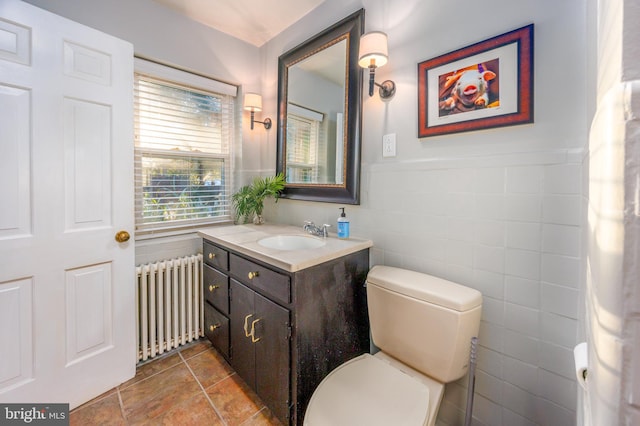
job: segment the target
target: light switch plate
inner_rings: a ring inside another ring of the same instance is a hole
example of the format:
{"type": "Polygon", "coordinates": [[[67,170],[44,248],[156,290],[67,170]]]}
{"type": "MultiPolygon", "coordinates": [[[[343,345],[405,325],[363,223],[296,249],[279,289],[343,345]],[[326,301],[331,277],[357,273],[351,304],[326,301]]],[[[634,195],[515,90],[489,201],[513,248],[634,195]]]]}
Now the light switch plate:
{"type": "Polygon", "coordinates": [[[396,157],[396,134],[394,133],[383,135],[383,157],[396,157]]]}

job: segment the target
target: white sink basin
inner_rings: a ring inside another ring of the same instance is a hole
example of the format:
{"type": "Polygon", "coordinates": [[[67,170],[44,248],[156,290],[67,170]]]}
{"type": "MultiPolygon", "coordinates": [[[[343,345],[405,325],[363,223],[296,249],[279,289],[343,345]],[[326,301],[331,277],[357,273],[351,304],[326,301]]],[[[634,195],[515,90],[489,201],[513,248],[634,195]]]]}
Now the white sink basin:
{"type": "Polygon", "coordinates": [[[298,235],[275,235],[277,236],[267,237],[258,241],[258,244],[264,247],[279,250],[303,250],[319,248],[325,245],[325,241],[317,238],[298,235]]]}

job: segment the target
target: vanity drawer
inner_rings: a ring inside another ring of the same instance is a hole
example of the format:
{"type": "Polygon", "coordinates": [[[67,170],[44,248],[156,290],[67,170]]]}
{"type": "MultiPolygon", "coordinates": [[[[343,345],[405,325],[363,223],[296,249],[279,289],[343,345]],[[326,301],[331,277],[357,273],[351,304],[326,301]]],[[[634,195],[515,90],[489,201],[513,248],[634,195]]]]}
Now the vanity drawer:
{"type": "Polygon", "coordinates": [[[230,262],[230,273],[237,277],[242,282],[250,285],[257,289],[261,290],[265,295],[271,296],[285,303],[290,303],[291,299],[290,282],[290,277],[271,270],[257,264],[232,253],[229,258],[230,262]]]}
{"type": "Polygon", "coordinates": [[[229,359],[229,319],[208,303],[204,303],[204,308],[205,324],[204,331],[207,338],[211,341],[213,345],[219,352],[223,354],[225,358],[229,359]]]}
{"type": "Polygon", "coordinates": [[[206,300],[223,313],[227,315],[229,314],[229,280],[228,276],[207,265],[203,265],[203,292],[206,300]]]}
{"type": "Polygon", "coordinates": [[[227,271],[228,269],[228,252],[212,244],[205,240],[203,242],[203,255],[205,263],[211,266],[227,271]]]}

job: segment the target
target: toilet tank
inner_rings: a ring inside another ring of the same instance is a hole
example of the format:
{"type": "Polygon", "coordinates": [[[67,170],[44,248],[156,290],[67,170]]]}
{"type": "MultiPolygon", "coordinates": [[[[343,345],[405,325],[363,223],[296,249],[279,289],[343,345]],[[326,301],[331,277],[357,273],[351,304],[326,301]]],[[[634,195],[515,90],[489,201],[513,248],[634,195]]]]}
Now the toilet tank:
{"type": "Polygon", "coordinates": [[[371,332],[374,344],[385,353],[443,383],[447,383],[461,378],[467,371],[469,360],[471,338],[478,335],[481,314],[482,296],[479,291],[439,278],[416,272],[398,268],[383,266],[373,266],[367,277],[367,298],[371,332]]]}

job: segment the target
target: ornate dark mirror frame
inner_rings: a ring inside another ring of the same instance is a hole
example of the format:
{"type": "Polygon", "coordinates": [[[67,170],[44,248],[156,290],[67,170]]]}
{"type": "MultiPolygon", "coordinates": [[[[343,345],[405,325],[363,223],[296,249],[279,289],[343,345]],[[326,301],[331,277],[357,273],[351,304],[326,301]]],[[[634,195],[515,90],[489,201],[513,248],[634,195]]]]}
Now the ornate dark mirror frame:
{"type": "Polygon", "coordinates": [[[346,120],[344,135],[344,165],[345,172],[343,184],[287,183],[281,197],[291,199],[349,204],[359,204],[360,186],[361,142],[362,82],[362,69],[358,65],[359,40],[364,31],[364,8],[356,12],[280,56],[278,63],[278,107],[277,162],[276,167],[277,173],[285,173],[287,112],[288,71],[289,67],[333,44],[338,40],[346,38],[348,55],[346,74],[347,83],[345,104],[346,120]]]}

